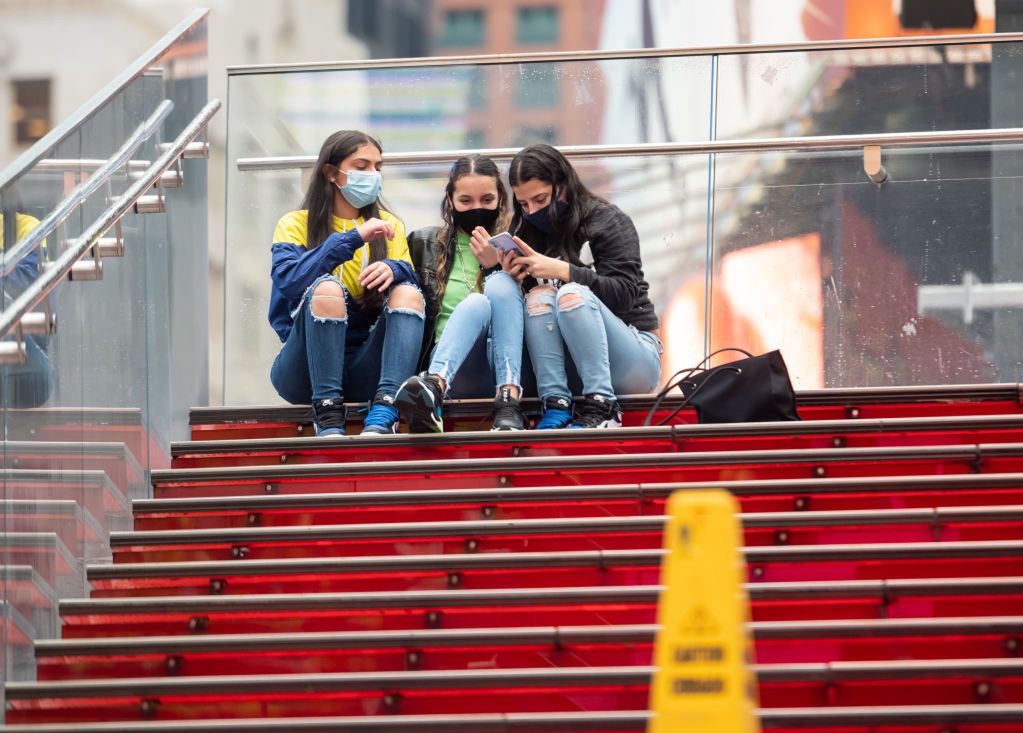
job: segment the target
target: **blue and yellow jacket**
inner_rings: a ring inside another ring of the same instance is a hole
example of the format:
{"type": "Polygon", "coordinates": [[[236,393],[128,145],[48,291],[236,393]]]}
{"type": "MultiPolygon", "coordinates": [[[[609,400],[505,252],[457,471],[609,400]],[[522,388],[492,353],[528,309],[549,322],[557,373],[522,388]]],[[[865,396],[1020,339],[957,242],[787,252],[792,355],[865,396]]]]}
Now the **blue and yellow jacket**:
{"type": "MultiPolygon", "coordinates": [[[[361,344],[367,338],[369,329],[379,315],[379,311],[359,308],[365,290],[359,282],[361,272],[369,262],[369,248],[356,229],[364,219],[348,220],[333,216],[334,232],[320,245],[310,249],[307,242],[308,210],[300,210],[287,213],[278,221],[273,238],[271,271],[272,285],[269,310],[269,321],[282,342],[286,341],[293,327],[293,316],[308,288],[322,275],[333,274],[339,278],[349,294],[347,344],[348,348],[361,344]]],[[[387,241],[387,258],[383,261],[389,265],[394,275],[394,284],[407,282],[419,285],[413,268],[403,225],[399,219],[388,212],[382,210],[380,218],[394,225],[394,237],[387,241]]]]}
{"type": "MultiPolygon", "coordinates": [[[[46,247],[45,239],[38,248],[19,261],[18,265],[10,274],[10,281],[4,284],[4,292],[10,295],[17,295],[31,284],[38,276],[39,272],[40,252],[44,252],[46,247]]],[[[15,216],[14,236],[16,241],[20,241],[30,232],[40,225],[40,221],[33,216],[18,212],[15,216]]],[[[6,243],[5,238],[4,215],[0,212],[0,253],[4,252],[8,246],[14,246],[15,242],[6,243]]]]}

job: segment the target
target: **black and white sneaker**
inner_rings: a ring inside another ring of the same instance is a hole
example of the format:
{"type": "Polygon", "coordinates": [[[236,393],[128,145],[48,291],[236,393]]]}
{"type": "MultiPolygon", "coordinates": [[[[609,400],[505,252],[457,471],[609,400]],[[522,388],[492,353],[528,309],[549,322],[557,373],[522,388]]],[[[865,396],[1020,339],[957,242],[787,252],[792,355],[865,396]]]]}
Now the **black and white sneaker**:
{"type": "Polygon", "coordinates": [[[408,426],[410,433],[443,433],[442,409],[443,393],[436,377],[425,372],[419,375],[408,378],[399,388],[394,399],[394,405],[408,426]]]}
{"type": "Polygon", "coordinates": [[[314,430],[317,436],[346,435],[346,409],[342,401],[336,398],[328,398],[321,400],[314,401],[312,405],[314,430]]]}
{"type": "Polygon", "coordinates": [[[616,428],[622,426],[622,411],[620,405],[615,398],[595,394],[585,396],[577,408],[574,419],[567,427],[575,429],[596,428],[616,428]]]}
{"type": "Polygon", "coordinates": [[[520,431],[526,428],[526,418],[521,408],[519,399],[511,397],[510,390],[506,387],[502,387],[499,394],[494,403],[492,431],[520,431]]]}

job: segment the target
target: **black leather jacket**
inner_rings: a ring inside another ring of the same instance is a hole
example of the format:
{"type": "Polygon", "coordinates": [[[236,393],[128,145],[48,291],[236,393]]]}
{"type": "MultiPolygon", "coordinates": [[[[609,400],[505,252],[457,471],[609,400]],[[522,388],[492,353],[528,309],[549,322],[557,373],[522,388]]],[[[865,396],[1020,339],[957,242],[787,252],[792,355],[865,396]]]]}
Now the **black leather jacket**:
{"type": "MultiPolygon", "coordinates": [[[[437,318],[440,311],[440,303],[437,296],[440,277],[446,279],[449,273],[438,273],[437,265],[441,244],[437,238],[441,227],[433,226],[415,230],[408,234],[407,239],[413,266],[418,276],[425,301],[426,313],[422,345],[419,362],[419,372],[426,368],[433,346],[437,318]]],[[[445,244],[449,249],[448,263],[453,262],[455,239],[453,235],[445,244]]]]}

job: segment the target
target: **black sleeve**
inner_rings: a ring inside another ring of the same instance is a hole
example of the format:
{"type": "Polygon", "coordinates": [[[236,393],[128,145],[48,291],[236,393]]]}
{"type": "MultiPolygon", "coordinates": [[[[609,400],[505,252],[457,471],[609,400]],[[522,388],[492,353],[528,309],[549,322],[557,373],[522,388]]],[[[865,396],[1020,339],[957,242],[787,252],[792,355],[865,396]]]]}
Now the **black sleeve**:
{"type": "Polygon", "coordinates": [[[638,233],[630,217],[613,205],[600,203],[585,223],[595,269],[570,264],[570,279],[590,288],[610,310],[617,314],[630,312],[640,292],[642,280],[642,268],[638,233]]]}

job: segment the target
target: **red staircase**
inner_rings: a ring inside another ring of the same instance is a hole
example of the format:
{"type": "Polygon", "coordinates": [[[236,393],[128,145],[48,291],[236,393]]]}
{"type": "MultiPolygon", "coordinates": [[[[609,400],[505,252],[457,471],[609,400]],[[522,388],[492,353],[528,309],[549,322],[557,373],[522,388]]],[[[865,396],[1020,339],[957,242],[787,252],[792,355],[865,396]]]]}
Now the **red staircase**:
{"type": "MultiPolygon", "coordinates": [[[[679,486],[724,486],[741,504],[764,730],[843,733],[990,733],[1023,730],[1023,412],[1018,384],[800,393],[802,423],[668,427],[538,434],[454,432],[439,436],[312,438],[301,408],[200,409],[193,412],[193,442],[173,445],[173,469],[152,473],[153,499],[134,500],[135,528],[109,535],[114,564],[89,564],[90,598],[61,601],[62,639],[36,642],[38,681],[7,684],[7,730],[46,732],[211,731],[632,731],[645,729],[665,500],[679,486]]],[[[479,429],[487,404],[467,401],[449,409],[450,428],[479,429]]],[[[640,423],[650,401],[629,400],[629,424],[640,423]]]]}

